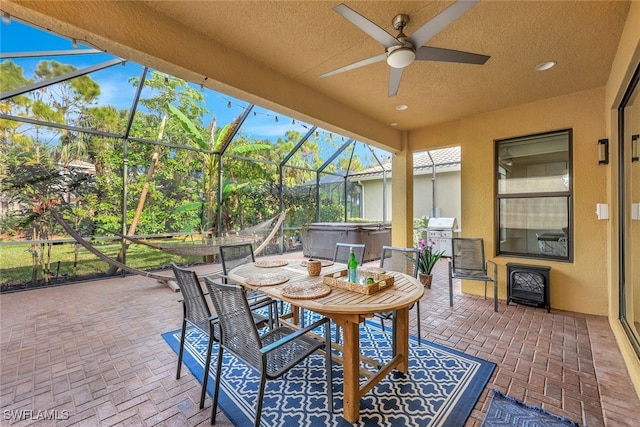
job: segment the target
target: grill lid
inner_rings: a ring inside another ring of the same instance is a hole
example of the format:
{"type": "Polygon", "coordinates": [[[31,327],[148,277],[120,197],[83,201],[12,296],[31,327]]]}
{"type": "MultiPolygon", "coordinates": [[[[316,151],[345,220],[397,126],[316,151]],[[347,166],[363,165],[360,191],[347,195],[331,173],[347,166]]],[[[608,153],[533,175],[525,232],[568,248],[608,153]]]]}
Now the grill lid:
{"type": "Polygon", "coordinates": [[[436,218],[429,218],[427,229],[436,230],[442,230],[453,229],[457,228],[457,222],[455,217],[450,218],[444,217],[440,217],[436,218]]]}

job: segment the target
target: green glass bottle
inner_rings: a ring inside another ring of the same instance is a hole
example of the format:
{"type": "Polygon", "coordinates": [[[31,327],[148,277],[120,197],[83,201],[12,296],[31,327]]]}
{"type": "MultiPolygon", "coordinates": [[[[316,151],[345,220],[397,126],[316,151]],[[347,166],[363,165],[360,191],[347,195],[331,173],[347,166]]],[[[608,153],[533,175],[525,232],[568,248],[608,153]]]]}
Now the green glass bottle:
{"type": "Polygon", "coordinates": [[[357,281],[357,269],[358,265],[354,251],[353,247],[350,248],[350,253],[348,263],[347,265],[348,269],[348,278],[349,282],[354,283],[358,282],[357,281]]]}

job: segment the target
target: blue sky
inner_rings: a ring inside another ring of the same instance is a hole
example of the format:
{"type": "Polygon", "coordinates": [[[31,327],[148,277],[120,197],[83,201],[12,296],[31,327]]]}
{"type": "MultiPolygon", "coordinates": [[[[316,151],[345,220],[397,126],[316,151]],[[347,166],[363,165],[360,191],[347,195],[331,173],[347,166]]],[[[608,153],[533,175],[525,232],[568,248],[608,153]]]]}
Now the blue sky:
{"type": "MultiPolygon", "coordinates": [[[[51,32],[33,27],[12,19],[10,24],[0,23],[0,49],[4,54],[12,52],[37,52],[57,50],[73,50],[71,39],[59,36],[51,32]]],[[[144,66],[128,61],[125,66],[114,66],[105,71],[94,73],[90,76],[100,84],[103,94],[100,103],[113,105],[118,108],[130,108],[135,92],[131,85],[126,83],[130,77],[140,77],[144,66]],[[128,87],[132,90],[122,90],[128,87]]],[[[73,65],[80,69],[113,59],[114,55],[106,54],[93,54],[91,55],[57,56],[46,56],[34,58],[17,58],[11,60],[23,68],[26,77],[31,77],[38,62],[43,59],[52,60],[73,65]]],[[[207,99],[207,106],[218,104],[226,107],[228,100],[239,105],[246,106],[243,102],[230,97],[223,99],[220,95],[208,90],[206,95],[212,99],[207,99]],[[221,99],[217,102],[212,98],[216,95],[221,99]]],[[[221,109],[216,114],[220,121],[227,122],[235,118],[232,112],[227,113],[221,109]]],[[[91,46],[85,46],[79,43],[79,48],[91,49],[91,46]]]]}
{"type": "MultiPolygon", "coordinates": [[[[0,26],[0,49],[1,53],[39,52],[55,50],[73,50],[71,39],[57,35],[46,30],[39,29],[13,19],[9,24],[2,22],[0,26]]],[[[128,61],[125,66],[118,65],[89,75],[100,84],[102,94],[99,103],[103,105],[112,105],[118,108],[130,109],[136,90],[128,81],[131,77],[140,78],[143,69],[142,65],[128,61]]],[[[261,139],[275,140],[289,130],[296,130],[303,136],[311,126],[269,110],[256,106],[241,129],[242,133],[261,139]]],[[[215,113],[218,126],[231,122],[247,107],[248,103],[205,88],[204,92],[206,107],[209,111],[208,115],[202,118],[203,123],[208,124],[215,113]],[[231,102],[231,108],[227,107],[231,102]]],[[[23,68],[25,77],[32,78],[34,70],[39,61],[45,59],[73,65],[80,69],[105,62],[115,58],[109,54],[95,54],[91,55],[47,56],[32,58],[21,58],[9,59],[23,68]]],[[[369,151],[363,144],[359,144],[357,149],[364,164],[373,160],[369,151]]],[[[327,146],[327,150],[320,155],[327,159],[332,153],[334,148],[327,146]]],[[[374,148],[379,158],[389,153],[374,148]]],[[[333,135],[336,144],[341,144],[342,138],[338,135],[333,135]]],[[[79,44],[80,49],[92,47],[79,44]]],[[[193,84],[194,88],[200,89],[198,84],[193,84]]],[[[326,132],[327,138],[330,133],[326,132]]]]}

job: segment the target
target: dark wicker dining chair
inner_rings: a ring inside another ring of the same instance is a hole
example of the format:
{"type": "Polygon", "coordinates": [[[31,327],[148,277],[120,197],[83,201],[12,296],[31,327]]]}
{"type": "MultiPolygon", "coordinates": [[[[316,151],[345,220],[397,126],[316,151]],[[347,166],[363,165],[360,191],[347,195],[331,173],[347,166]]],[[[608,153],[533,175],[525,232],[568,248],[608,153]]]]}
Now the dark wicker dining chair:
{"type": "MultiPolygon", "coordinates": [[[[225,245],[220,245],[219,250],[223,273],[221,277],[223,283],[230,283],[228,275],[231,270],[236,267],[245,264],[255,262],[255,258],[252,243],[241,243],[243,244],[225,245]]],[[[247,298],[250,304],[269,302],[272,304],[269,308],[269,319],[273,326],[278,324],[278,315],[277,302],[260,291],[252,290],[246,290],[247,298]]]]}
{"type": "Polygon", "coordinates": [[[217,359],[211,420],[211,424],[215,424],[220,383],[224,379],[222,375],[223,350],[228,351],[235,357],[259,373],[261,377],[256,405],[255,426],[259,426],[263,407],[266,379],[277,379],[317,350],[324,348],[325,355],[328,402],[329,408],[333,412],[332,367],[331,340],[329,319],[324,317],[310,325],[297,331],[286,326],[280,326],[260,336],[255,324],[251,319],[251,313],[245,294],[240,286],[216,282],[206,277],[205,282],[218,315],[220,331],[220,343],[217,359]],[[324,339],[308,335],[311,331],[324,325],[324,339]]]}
{"type": "Polygon", "coordinates": [[[353,247],[356,258],[360,267],[364,261],[365,249],[365,244],[339,243],[336,243],[333,261],[339,263],[347,264],[349,258],[350,252],[350,248],[353,247]]]}
{"type": "MultiPolygon", "coordinates": [[[[392,271],[404,273],[416,278],[418,274],[418,268],[419,250],[415,248],[402,248],[387,246],[383,246],[381,256],[380,267],[388,271],[392,271]]],[[[418,340],[421,345],[421,325],[420,302],[419,300],[408,308],[410,310],[416,307],[418,340]]],[[[380,319],[382,329],[385,330],[385,320],[393,320],[394,311],[375,313],[374,316],[380,319]]]]}
{"type": "Polygon", "coordinates": [[[250,243],[241,243],[243,244],[227,245],[221,245],[219,248],[221,262],[223,270],[223,275],[222,277],[223,283],[228,283],[228,275],[229,271],[238,266],[244,264],[255,262],[255,257],[252,244],[250,243]]]}
{"type": "MultiPolygon", "coordinates": [[[[207,336],[209,354],[212,348],[213,341],[219,341],[219,335],[218,316],[212,315],[197,274],[193,270],[180,267],[172,262],[172,267],[176,280],[182,295],[181,301],[183,306],[183,318],[181,335],[178,358],[178,362],[176,378],[180,379],[186,331],[189,324],[196,328],[201,332],[207,336]]],[[[204,402],[206,394],[207,381],[210,362],[210,357],[205,366],[205,370],[202,382],[202,387],[200,403],[200,409],[204,408],[204,402]]],[[[268,317],[251,310],[252,317],[255,325],[262,326],[270,323],[268,317]]],[[[260,309],[270,302],[253,304],[252,310],[260,309]]]]}
{"type": "Polygon", "coordinates": [[[449,292],[450,306],[453,306],[453,280],[458,279],[484,282],[484,298],[487,299],[487,282],[493,282],[494,302],[494,311],[498,312],[498,278],[497,265],[492,261],[485,259],[484,246],[484,240],[481,238],[452,238],[452,244],[453,248],[452,252],[452,256],[449,260],[449,292]],[[489,273],[489,265],[491,265],[491,276],[489,273]]]}

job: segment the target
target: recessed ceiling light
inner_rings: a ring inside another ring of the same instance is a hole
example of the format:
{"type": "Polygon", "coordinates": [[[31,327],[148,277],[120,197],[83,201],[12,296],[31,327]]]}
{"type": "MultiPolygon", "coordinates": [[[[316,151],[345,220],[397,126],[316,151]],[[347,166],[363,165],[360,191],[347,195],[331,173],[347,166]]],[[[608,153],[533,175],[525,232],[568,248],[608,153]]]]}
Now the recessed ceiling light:
{"type": "Polygon", "coordinates": [[[538,71],[542,71],[547,70],[555,66],[557,62],[553,61],[547,61],[549,62],[544,62],[539,64],[534,68],[538,71]]]}
{"type": "Polygon", "coordinates": [[[394,127],[398,126],[398,123],[397,122],[393,122],[389,124],[391,125],[390,126],[394,127]]]}
{"type": "Polygon", "coordinates": [[[395,106],[396,110],[400,111],[404,111],[404,110],[408,109],[408,106],[404,104],[400,104],[400,105],[395,106]]]}

